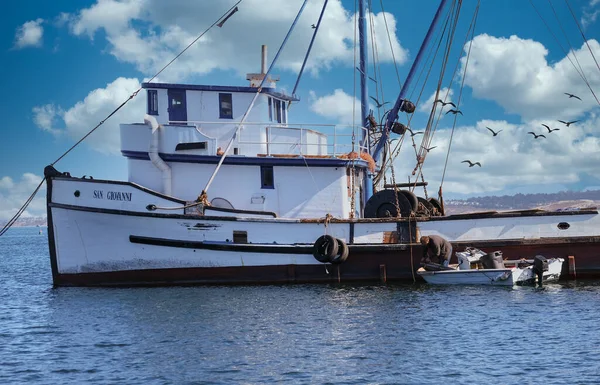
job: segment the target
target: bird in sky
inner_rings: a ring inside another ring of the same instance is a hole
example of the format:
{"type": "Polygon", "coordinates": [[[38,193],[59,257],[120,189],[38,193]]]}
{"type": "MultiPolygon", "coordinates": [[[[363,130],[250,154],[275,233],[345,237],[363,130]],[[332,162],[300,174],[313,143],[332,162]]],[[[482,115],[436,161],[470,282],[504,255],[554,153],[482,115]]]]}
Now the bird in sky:
{"type": "Polygon", "coordinates": [[[583,100],[579,97],[573,94],[569,93],[567,93],[565,92],[564,94],[569,96],[569,98],[575,98],[581,100],[579,101],[583,100]]]}
{"type": "Polygon", "coordinates": [[[494,137],[498,135],[502,130],[500,130],[496,132],[490,128],[486,126],[487,129],[492,133],[494,137]]]}
{"type": "Polygon", "coordinates": [[[316,29],[316,25],[314,24],[313,24],[310,26],[314,29],[316,29]]]}
{"type": "Polygon", "coordinates": [[[469,163],[469,167],[474,167],[472,166],[478,165],[480,168],[481,166],[480,162],[472,162],[469,160],[465,160],[460,163],[469,163]]]}
{"type": "Polygon", "coordinates": [[[548,133],[550,133],[554,131],[561,130],[557,128],[555,129],[551,129],[548,125],[544,124],[541,125],[545,127],[548,129],[548,133]]]}
{"type": "Polygon", "coordinates": [[[432,147],[428,148],[426,147],[422,147],[428,152],[437,147],[438,146],[434,146],[432,147]]]}
{"type": "Polygon", "coordinates": [[[371,96],[369,97],[376,103],[376,107],[379,108],[380,108],[386,104],[390,103],[389,102],[385,102],[381,103],[375,98],[371,96]]]}
{"type": "Polygon", "coordinates": [[[462,115],[464,114],[459,110],[454,109],[450,109],[450,110],[446,112],[446,114],[451,113],[455,115],[458,113],[460,113],[462,115]]]}
{"type": "Polygon", "coordinates": [[[568,127],[572,124],[577,122],[580,120],[566,122],[561,120],[557,120],[560,122],[564,124],[568,127]]]}
{"type": "Polygon", "coordinates": [[[456,107],[456,105],[452,102],[444,102],[443,100],[439,99],[438,99],[433,103],[441,103],[442,105],[443,106],[450,105],[454,107],[455,109],[456,107]]]}
{"type": "Polygon", "coordinates": [[[411,137],[415,137],[414,136],[419,134],[423,134],[423,131],[415,132],[414,132],[409,128],[406,129],[411,133],[411,137]]]}
{"type": "Polygon", "coordinates": [[[545,136],[541,134],[539,135],[538,135],[533,132],[527,132],[530,134],[534,135],[535,140],[536,139],[540,137],[546,138],[545,136]]]}

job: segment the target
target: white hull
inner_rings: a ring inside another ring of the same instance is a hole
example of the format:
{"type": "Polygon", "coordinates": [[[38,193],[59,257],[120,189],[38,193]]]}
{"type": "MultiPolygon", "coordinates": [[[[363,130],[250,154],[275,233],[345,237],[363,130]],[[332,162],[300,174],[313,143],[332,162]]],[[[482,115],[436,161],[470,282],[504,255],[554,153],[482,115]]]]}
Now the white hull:
{"type": "MultiPolygon", "coordinates": [[[[291,219],[247,214],[242,217],[206,216],[185,214],[183,209],[165,210],[184,203],[129,183],[58,177],[52,179],[49,191],[48,215],[52,230],[49,234],[55,282],[68,281],[72,276],[91,273],[111,273],[177,269],[204,269],[198,274],[207,275],[201,281],[211,281],[209,269],[242,269],[250,272],[250,267],[273,268],[295,267],[295,278],[299,276],[302,266],[306,267],[306,280],[328,280],[330,271],[312,256],[312,247],[316,239],[326,233],[350,245],[350,255],[347,263],[338,270],[338,281],[345,271],[351,277],[363,279],[378,279],[386,276],[410,279],[420,256],[421,248],[416,242],[419,235],[439,234],[453,242],[484,242],[488,240],[536,244],[545,237],[554,243],[558,234],[565,238],[570,234],[579,236],[597,233],[600,226],[598,215],[592,212],[576,215],[568,214],[495,217],[491,216],[472,219],[446,217],[422,221],[392,220],[357,220],[291,219]],[[131,200],[106,199],[106,191],[121,192],[121,196],[131,200]],[[557,223],[567,221],[571,224],[568,230],[558,230],[557,223]],[[104,199],[93,198],[96,191],[105,191],[104,199]],[[164,207],[151,212],[147,209],[148,204],[164,207]],[[234,242],[236,233],[244,236],[243,240],[234,242]]],[[[260,273],[260,282],[279,281],[269,278],[267,270],[260,273]]],[[[244,271],[238,271],[240,281],[253,281],[254,277],[244,280],[244,271]]],[[[119,283],[121,279],[115,275],[110,282],[119,283]]],[[[232,279],[230,275],[217,281],[226,282],[232,279]]],[[[76,282],[85,282],[86,277],[78,277],[76,282]]],[[[136,280],[132,273],[126,281],[136,280]]],[[[152,281],[160,281],[160,277],[154,276],[152,281]]]]}
{"type": "MultiPolygon", "coordinates": [[[[416,273],[423,278],[428,284],[468,285],[514,286],[512,285],[535,283],[536,278],[532,265],[524,268],[515,267],[502,269],[481,269],[459,270],[426,271],[421,267],[416,273]]],[[[548,271],[543,272],[543,281],[549,281],[558,280],[560,276],[564,260],[561,258],[550,259],[548,265],[548,271]]],[[[511,261],[516,265],[519,261],[511,261]]]]}

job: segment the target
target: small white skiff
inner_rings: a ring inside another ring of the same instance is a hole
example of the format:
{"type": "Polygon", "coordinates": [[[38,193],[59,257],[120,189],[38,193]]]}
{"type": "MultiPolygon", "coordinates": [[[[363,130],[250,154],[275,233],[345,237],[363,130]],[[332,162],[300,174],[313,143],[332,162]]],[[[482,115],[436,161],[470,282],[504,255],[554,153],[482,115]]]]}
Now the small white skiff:
{"type": "Polygon", "coordinates": [[[540,276],[543,282],[558,280],[561,274],[564,258],[553,258],[547,259],[539,254],[533,259],[503,260],[501,251],[488,254],[476,248],[468,248],[464,251],[456,253],[459,263],[446,268],[436,264],[427,264],[417,270],[417,274],[430,284],[453,284],[509,286],[540,283],[540,276]]]}

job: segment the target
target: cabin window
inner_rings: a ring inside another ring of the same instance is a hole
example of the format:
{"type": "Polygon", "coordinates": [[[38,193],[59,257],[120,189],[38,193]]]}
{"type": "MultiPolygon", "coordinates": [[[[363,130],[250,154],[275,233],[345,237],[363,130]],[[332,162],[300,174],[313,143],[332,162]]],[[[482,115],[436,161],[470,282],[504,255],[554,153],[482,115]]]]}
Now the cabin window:
{"type": "Polygon", "coordinates": [[[148,90],[147,93],[147,113],[150,115],[158,115],[158,97],[157,90],[148,90]]]}
{"type": "Polygon", "coordinates": [[[282,104],[282,119],[283,123],[287,123],[287,111],[286,104],[284,101],[282,104]]]}
{"type": "Polygon", "coordinates": [[[276,120],[278,123],[282,123],[281,105],[281,101],[277,99],[275,99],[275,112],[276,120]]]}
{"type": "Polygon", "coordinates": [[[220,117],[222,119],[232,119],[233,117],[232,104],[232,94],[230,93],[219,93],[219,97],[220,117]]]}
{"type": "Polygon", "coordinates": [[[268,113],[269,121],[273,121],[272,101],[272,98],[270,97],[268,97],[268,113]]]}
{"type": "Polygon", "coordinates": [[[273,166],[261,166],[261,188],[266,189],[273,189],[274,187],[274,181],[273,166]]]}

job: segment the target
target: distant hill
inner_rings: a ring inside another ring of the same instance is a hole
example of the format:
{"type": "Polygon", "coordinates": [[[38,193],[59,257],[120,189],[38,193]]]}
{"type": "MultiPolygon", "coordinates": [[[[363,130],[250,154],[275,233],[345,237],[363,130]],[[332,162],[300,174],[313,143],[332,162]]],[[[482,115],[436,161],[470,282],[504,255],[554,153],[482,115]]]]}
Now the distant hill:
{"type": "MultiPolygon", "coordinates": [[[[46,217],[22,217],[17,220],[13,225],[13,227],[28,227],[43,226],[47,226],[47,222],[46,217]]],[[[8,222],[4,221],[0,223],[0,225],[3,226],[8,222]]]]}
{"type": "Polygon", "coordinates": [[[490,196],[471,198],[464,200],[446,200],[444,203],[448,214],[453,214],[471,211],[485,211],[494,210],[498,211],[530,209],[537,208],[543,209],[551,211],[584,208],[600,207],[600,190],[582,191],[581,192],[571,191],[564,191],[555,193],[522,194],[498,196],[490,196]]]}

